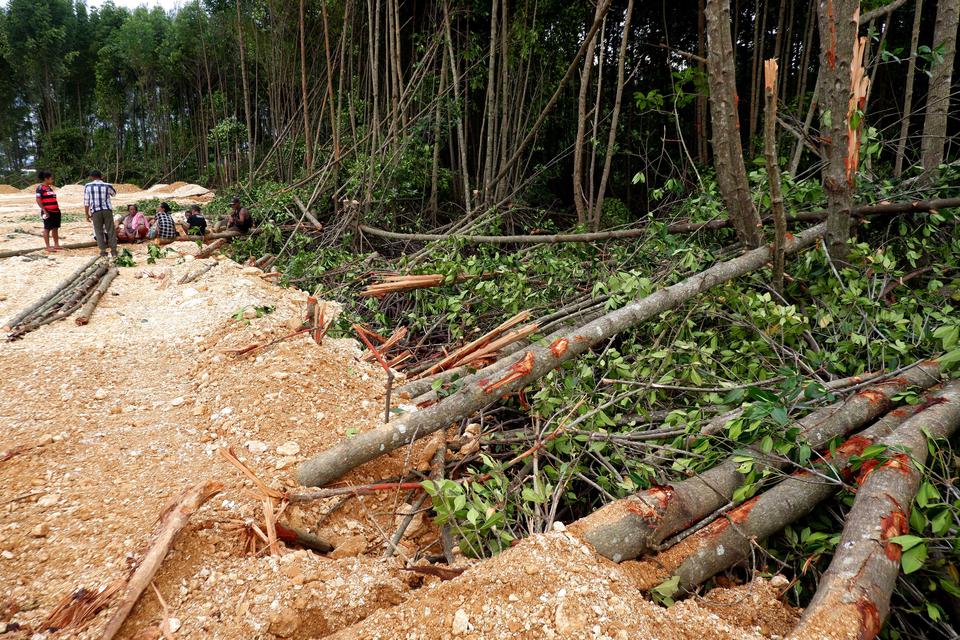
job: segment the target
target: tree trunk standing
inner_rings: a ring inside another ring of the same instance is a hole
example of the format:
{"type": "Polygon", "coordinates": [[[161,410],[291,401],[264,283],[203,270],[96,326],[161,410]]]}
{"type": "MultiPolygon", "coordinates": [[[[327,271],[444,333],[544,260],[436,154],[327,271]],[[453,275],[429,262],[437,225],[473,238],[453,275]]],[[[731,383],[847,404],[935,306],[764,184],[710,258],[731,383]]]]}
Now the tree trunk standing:
{"type": "MultiPolygon", "coordinates": [[[[333,82],[333,70],[329,40],[329,28],[326,1],[321,3],[321,12],[324,35],[324,47],[327,81],[327,92],[328,96],[333,152],[332,175],[332,183],[334,191],[338,188],[339,176],[340,148],[339,128],[340,124],[340,110],[342,91],[334,99],[333,82]]],[[[335,197],[332,204],[335,215],[338,211],[338,203],[335,197]]],[[[340,72],[343,78],[342,65],[340,72]]],[[[346,29],[346,24],[341,28],[346,29]]]]}
{"type": "MultiPolygon", "coordinates": [[[[584,167],[584,145],[586,129],[586,106],[597,36],[595,34],[590,37],[584,56],[583,65],[580,76],[580,84],[577,107],[577,128],[574,146],[573,169],[573,196],[579,224],[587,223],[589,213],[586,206],[586,199],[584,193],[583,171],[584,167]]],[[[595,23],[601,20],[601,5],[598,3],[594,19],[595,23]]]]}
{"type": "MultiPolygon", "coordinates": [[[[589,163],[586,178],[585,189],[587,217],[592,225],[595,200],[594,185],[595,187],[596,154],[598,146],[598,124],[601,107],[601,101],[603,85],[603,66],[605,58],[606,44],[606,18],[604,18],[599,34],[597,50],[599,51],[597,67],[595,96],[589,144],[590,154],[589,163]]],[[[600,228],[594,226],[592,230],[600,228]]]]}
{"type": "Polygon", "coordinates": [[[917,53],[922,14],[923,0],[916,0],[916,4],[911,39],[910,53],[905,84],[904,103],[899,136],[897,144],[894,172],[895,177],[900,177],[902,174],[906,143],[912,114],[912,106],[914,87],[914,78],[916,67],[917,53]]]}
{"type": "Polygon", "coordinates": [[[943,387],[947,401],[923,412],[920,419],[911,420],[882,442],[888,447],[884,459],[866,461],[857,479],[858,488],[853,506],[847,514],[841,538],[829,567],[819,583],[817,591],[790,637],[795,638],[827,637],[854,640],[871,640],[877,636],[889,612],[890,598],[901,567],[902,547],[890,539],[908,533],[910,509],[921,481],[921,471],[928,457],[928,439],[949,438],[960,426],[960,389],[955,381],[943,387]]]}
{"type": "Polygon", "coordinates": [[[484,125],[486,129],[483,169],[483,201],[485,206],[492,204],[493,197],[490,190],[494,171],[494,142],[496,135],[497,110],[496,81],[496,54],[498,46],[498,0],[491,0],[490,11],[490,30],[487,72],[487,80],[484,125]]]}
{"type": "MultiPolygon", "coordinates": [[[[697,94],[696,109],[696,120],[695,124],[697,135],[697,151],[698,161],[705,164],[709,161],[708,132],[708,110],[707,95],[701,91],[697,94]]],[[[698,26],[697,71],[702,75],[706,74],[705,51],[706,32],[705,21],[705,0],[698,0],[698,26]]]]}
{"type": "Polygon", "coordinates": [[[786,222],[783,196],[781,190],[781,179],[776,142],[777,104],[777,81],[778,67],[776,59],[765,61],[764,68],[765,111],[764,122],[764,149],[768,180],[770,186],[771,208],[775,224],[774,257],[774,274],[773,287],[779,292],[783,291],[784,264],[784,245],[786,234],[786,222]]]}
{"type": "Polygon", "coordinates": [[[305,164],[308,169],[312,169],[313,165],[313,149],[310,122],[306,60],[305,31],[305,0],[300,0],[299,5],[299,44],[301,79],[301,93],[302,109],[305,143],[305,164]]]}
{"type": "Polygon", "coordinates": [[[851,95],[851,64],[858,28],[859,0],[818,0],[819,27],[821,43],[821,112],[824,165],[822,171],[822,180],[828,203],[829,215],[825,243],[830,256],[837,260],[845,260],[849,250],[850,210],[852,203],[852,186],[848,179],[848,140],[849,122],[848,113],[851,95]]]}
{"type": "Polygon", "coordinates": [[[463,121],[465,110],[465,105],[461,103],[460,92],[460,77],[453,47],[449,11],[449,0],[444,0],[443,8],[444,31],[449,60],[454,102],[457,106],[456,120],[455,124],[459,154],[459,161],[461,173],[461,180],[466,217],[470,217],[472,211],[469,172],[467,160],[466,137],[463,121]]]}
{"type": "Polygon", "coordinates": [[[739,130],[733,44],[730,29],[731,20],[729,0],[707,0],[706,6],[708,69],[713,135],[713,152],[718,184],[729,217],[740,241],[747,247],[757,247],[761,241],[760,227],[762,223],[752,201],[745,168],[739,130]]]}
{"type": "Polygon", "coordinates": [[[446,87],[448,56],[447,48],[443,47],[440,65],[439,84],[438,94],[439,98],[434,105],[432,133],[433,137],[433,143],[431,169],[431,185],[428,206],[428,219],[432,227],[436,227],[439,207],[439,163],[440,155],[441,119],[443,112],[444,97],[446,92],[446,87]]]}
{"type": "Polygon", "coordinates": [[[942,47],[943,58],[932,66],[928,91],[922,141],[922,160],[924,181],[930,183],[935,178],[939,165],[943,162],[948,120],[948,110],[950,99],[953,67],[955,55],[958,24],[960,17],[960,0],[938,0],[936,24],[931,49],[937,50],[942,47]]]}
{"type": "Polygon", "coordinates": [[[379,103],[380,99],[379,82],[379,1],[367,0],[368,44],[368,54],[369,58],[367,67],[370,78],[372,98],[372,111],[369,115],[368,126],[371,132],[370,154],[372,158],[379,146],[380,130],[380,114],[379,103]]]}
{"type": "Polygon", "coordinates": [[[750,148],[756,128],[756,120],[757,88],[759,81],[763,47],[762,43],[765,37],[765,24],[761,29],[761,22],[765,23],[766,7],[766,0],[761,5],[760,0],[756,0],[754,11],[753,49],[750,82],[750,95],[748,107],[748,148],[750,148]],[[761,20],[761,12],[765,18],[761,20]]]}
{"type": "Polygon", "coordinates": [[[252,119],[248,81],[248,77],[245,60],[245,44],[241,19],[240,0],[236,0],[235,3],[237,19],[237,27],[242,85],[244,100],[244,108],[247,134],[248,180],[252,180],[254,171],[254,145],[252,125],[252,119]]]}
{"type": "MultiPolygon", "coordinates": [[[[602,172],[593,215],[593,229],[599,229],[602,215],[602,208],[605,196],[605,192],[611,169],[616,139],[624,86],[625,66],[625,60],[633,10],[634,0],[628,0],[623,22],[623,31],[618,58],[617,83],[614,107],[612,114],[602,172]]],[[[698,119],[699,117],[699,103],[700,99],[698,96],[698,119]]]]}

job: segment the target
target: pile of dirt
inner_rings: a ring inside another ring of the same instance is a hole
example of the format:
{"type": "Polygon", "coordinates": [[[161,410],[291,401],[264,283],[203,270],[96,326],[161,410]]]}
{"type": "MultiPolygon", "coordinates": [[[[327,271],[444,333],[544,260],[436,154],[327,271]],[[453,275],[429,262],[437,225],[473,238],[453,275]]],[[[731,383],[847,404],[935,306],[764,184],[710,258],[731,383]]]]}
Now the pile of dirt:
{"type": "MultiPolygon", "coordinates": [[[[494,558],[477,564],[452,581],[432,583],[398,606],[378,612],[331,637],[337,640],[411,638],[421,640],[457,637],[515,638],[611,638],[615,639],[654,638],[677,640],[759,640],[765,637],[786,635],[798,619],[797,612],[778,600],[774,584],[760,579],[733,592],[717,596],[705,604],[689,600],[667,609],[649,601],[618,566],[602,557],[560,527],[552,533],[530,537],[494,558]]],[[[776,585],[787,583],[781,576],[776,585]]]]}
{"type": "Polygon", "coordinates": [[[169,189],[169,185],[165,183],[159,183],[152,186],[145,192],[155,194],[160,192],[166,193],[169,189]]]}
{"type": "Polygon", "coordinates": [[[0,195],[10,195],[17,194],[21,193],[21,190],[14,187],[10,185],[4,184],[0,184],[0,195]]]}
{"type": "Polygon", "coordinates": [[[72,196],[77,195],[82,195],[84,190],[84,184],[71,184],[62,186],[56,189],[58,195],[72,196]]]}
{"type": "Polygon", "coordinates": [[[168,185],[168,190],[175,191],[180,188],[188,185],[189,183],[182,181],[176,181],[168,185]]]}
{"type": "Polygon", "coordinates": [[[24,188],[20,190],[19,189],[19,193],[26,194],[32,194],[36,192],[36,189],[39,183],[36,183],[24,188]]]}
{"type": "Polygon", "coordinates": [[[121,183],[113,185],[118,194],[137,193],[143,190],[137,185],[130,183],[121,183]]]}
{"type": "Polygon", "coordinates": [[[174,198],[188,198],[192,197],[203,196],[209,193],[209,190],[197,184],[185,184],[172,192],[171,197],[174,198]]]}

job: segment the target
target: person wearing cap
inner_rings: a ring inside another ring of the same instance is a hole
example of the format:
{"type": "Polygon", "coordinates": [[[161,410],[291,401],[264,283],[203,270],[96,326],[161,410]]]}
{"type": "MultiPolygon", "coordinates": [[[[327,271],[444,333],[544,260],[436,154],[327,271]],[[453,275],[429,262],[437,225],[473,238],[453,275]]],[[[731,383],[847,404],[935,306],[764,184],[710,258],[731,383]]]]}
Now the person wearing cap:
{"type": "Polygon", "coordinates": [[[231,202],[231,211],[225,218],[220,221],[219,227],[229,230],[238,231],[245,234],[249,232],[253,225],[253,219],[246,207],[241,206],[240,199],[235,196],[231,202]]]}
{"type": "Polygon", "coordinates": [[[114,222],[111,197],[116,195],[116,190],[112,185],[103,181],[101,172],[97,170],[91,170],[89,174],[90,182],[85,185],[83,198],[85,217],[88,222],[92,222],[94,233],[101,257],[106,257],[108,246],[113,259],[118,256],[116,230],[114,222]]]}

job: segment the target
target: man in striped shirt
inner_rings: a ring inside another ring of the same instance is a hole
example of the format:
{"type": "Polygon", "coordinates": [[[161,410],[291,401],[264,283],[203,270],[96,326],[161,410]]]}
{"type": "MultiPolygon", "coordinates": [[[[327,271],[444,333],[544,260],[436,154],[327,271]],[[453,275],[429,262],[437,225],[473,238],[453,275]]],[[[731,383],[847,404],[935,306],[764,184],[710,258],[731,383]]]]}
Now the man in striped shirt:
{"type": "Polygon", "coordinates": [[[111,197],[116,195],[116,191],[111,184],[103,182],[101,173],[97,170],[92,170],[89,175],[91,181],[84,186],[84,208],[87,221],[92,221],[94,233],[101,257],[106,257],[108,245],[112,256],[116,258],[118,254],[116,229],[114,224],[111,197]]]}

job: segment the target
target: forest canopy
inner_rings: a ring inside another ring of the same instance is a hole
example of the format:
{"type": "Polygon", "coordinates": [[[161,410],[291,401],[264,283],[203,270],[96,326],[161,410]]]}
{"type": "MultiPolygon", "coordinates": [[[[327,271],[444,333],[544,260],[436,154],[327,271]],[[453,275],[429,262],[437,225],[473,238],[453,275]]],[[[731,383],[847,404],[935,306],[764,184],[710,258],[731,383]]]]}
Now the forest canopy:
{"type": "MultiPolygon", "coordinates": [[[[40,166],[54,170],[62,181],[78,180],[91,165],[108,170],[115,180],[145,183],[182,179],[217,186],[255,175],[281,182],[320,176],[325,198],[372,200],[386,208],[435,211],[448,205],[463,210],[512,197],[539,206],[575,207],[582,222],[617,222],[656,206],[664,196],[695,184],[712,159],[704,1],[572,3],[441,0],[422,3],[337,0],[286,2],[275,0],[197,0],[167,14],[160,8],[87,7],[82,0],[9,0],[0,13],[0,167],[10,182],[25,182],[21,172],[40,166]],[[584,39],[596,21],[595,38],[584,39]]],[[[746,157],[761,159],[763,107],[762,60],[779,59],[778,103],[785,169],[797,179],[816,171],[819,121],[811,106],[818,97],[819,45],[815,3],[740,0],[730,5],[739,131],[746,157]]],[[[863,128],[862,155],[869,178],[917,166],[926,150],[922,144],[928,89],[938,67],[953,67],[944,57],[945,42],[935,42],[936,3],[862,2],[862,33],[867,35],[866,73],[871,80],[863,128]]],[[[946,131],[954,134],[958,120],[951,114],[946,131]]]]}

